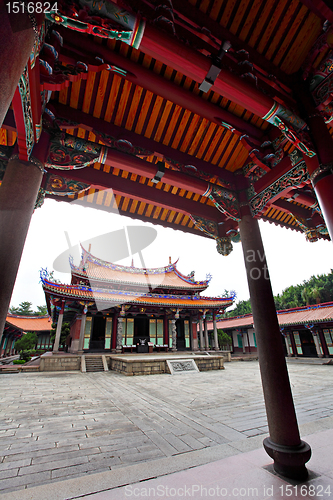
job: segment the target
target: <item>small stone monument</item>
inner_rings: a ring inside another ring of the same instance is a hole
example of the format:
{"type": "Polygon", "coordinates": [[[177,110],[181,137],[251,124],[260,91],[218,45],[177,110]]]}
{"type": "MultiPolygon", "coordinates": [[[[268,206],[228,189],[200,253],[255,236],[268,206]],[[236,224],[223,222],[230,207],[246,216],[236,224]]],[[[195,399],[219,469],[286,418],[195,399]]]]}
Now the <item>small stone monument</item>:
{"type": "Polygon", "coordinates": [[[184,359],[170,360],[166,360],[171,374],[172,375],[176,374],[191,373],[189,372],[194,373],[199,372],[199,370],[194,360],[195,359],[184,359]]]}

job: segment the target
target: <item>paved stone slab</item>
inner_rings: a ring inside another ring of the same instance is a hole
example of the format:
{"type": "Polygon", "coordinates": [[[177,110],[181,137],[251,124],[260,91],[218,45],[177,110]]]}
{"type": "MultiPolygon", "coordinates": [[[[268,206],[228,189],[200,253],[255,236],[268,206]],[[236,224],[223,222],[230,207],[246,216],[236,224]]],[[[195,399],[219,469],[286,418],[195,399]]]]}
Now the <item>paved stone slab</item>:
{"type": "MultiPolygon", "coordinates": [[[[169,375],[155,375],[130,378],[114,373],[83,374],[78,372],[6,374],[6,383],[0,390],[2,404],[0,410],[0,495],[13,490],[12,499],[22,498],[23,489],[38,485],[57,483],[67,477],[94,478],[101,470],[115,478],[123,470],[122,482],[128,475],[125,471],[131,470],[135,478],[150,477],[151,471],[158,475],[261,447],[267,428],[258,364],[253,361],[246,363],[228,363],[223,371],[198,373],[195,377],[189,373],[176,378],[169,375]]],[[[302,432],[310,433],[333,427],[333,395],[330,387],[333,366],[287,363],[302,432]]]]}

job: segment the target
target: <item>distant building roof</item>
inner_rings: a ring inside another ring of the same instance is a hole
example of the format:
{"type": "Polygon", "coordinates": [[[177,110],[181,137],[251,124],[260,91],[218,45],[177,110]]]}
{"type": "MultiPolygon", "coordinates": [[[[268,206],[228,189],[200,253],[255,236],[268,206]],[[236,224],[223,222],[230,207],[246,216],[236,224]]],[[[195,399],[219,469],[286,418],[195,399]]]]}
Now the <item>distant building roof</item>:
{"type": "Polygon", "coordinates": [[[162,288],[203,291],[208,287],[210,278],[203,281],[195,281],[193,276],[186,276],[179,272],[175,263],[159,268],[138,268],[131,266],[124,266],[107,262],[94,256],[89,252],[82,248],[83,252],[80,264],[77,266],[71,263],[71,269],[72,275],[78,275],[95,282],[99,281],[102,283],[115,284],[134,285],[146,287],[150,286],[154,288],[158,287],[162,288]]]}
{"type": "MultiPolygon", "coordinates": [[[[306,306],[284,310],[277,311],[278,322],[280,326],[289,326],[303,324],[308,324],[325,322],[329,322],[333,321],[333,302],[329,302],[327,303],[318,304],[310,306],[306,306]]],[[[253,317],[251,313],[243,316],[226,318],[217,322],[217,327],[224,329],[235,329],[253,325],[253,317]]],[[[208,327],[213,328],[212,322],[208,327]]]]}
{"type": "Polygon", "coordinates": [[[6,323],[22,331],[23,332],[27,332],[31,331],[35,332],[44,331],[50,331],[52,322],[49,316],[27,316],[11,315],[7,315],[6,319],[6,323]]]}
{"type": "Polygon", "coordinates": [[[44,279],[43,285],[44,291],[52,294],[56,296],[62,296],[74,299],[109,303],[110,307],[123,303],[131,303],[139,305],[152,305],[199,308],[206,307],[224,309],[232,304],[233,298],[204,297],[197,295],[179,295],[152,293],[147,292],[143,293],[123,290],[101,289],[93,286],[77,285],[68,285],[55,283],[44,279]]]}
{"type": "Polygon", "coordinates": [[[130,304],[140,307],[147,306],[156,306],[168,308],[173,307],[180,309],[208,309],[223,310],[232,305],[234,297],[208,297],[200,296],[200,293],[208,287],[210,277],[203,281],[195,281],[193,272],[188,277],[179,272],[175,263],[159,268],[138,268],[131,266],[123,266],[110,263],[95,257],[84,249],[79,266],[75,266],[71,261],[72,283],[68,284],[59,283],[49,278],[46,270],[42,270],[41,277],[48,304],[51,296],[53,300],[68,299],[82,305],[87,304],[102,304],[105,309],[123,304],[130,304]]]}

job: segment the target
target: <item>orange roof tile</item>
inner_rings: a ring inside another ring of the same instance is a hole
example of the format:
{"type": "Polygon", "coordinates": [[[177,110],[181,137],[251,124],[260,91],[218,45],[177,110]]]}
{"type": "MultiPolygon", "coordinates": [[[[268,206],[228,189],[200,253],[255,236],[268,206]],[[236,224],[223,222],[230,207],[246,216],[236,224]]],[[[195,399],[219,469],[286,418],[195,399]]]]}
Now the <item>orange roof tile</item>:
{"type": "Polygon", "coordinates": [[[96,280],[106,282],[124,284],[128,285],[132,284],[147,287],[151,286],[152,288],[161,287],[165,288],[196,290],[203,290],[207,288],[209,280],[201,281],[195,281],[194,279],[184,275],[178,271],[175,263],[159,268],[138,268],[113,264],[95,257],[84,249],[81,262],[78,267],[71,265],[72,273],[82,275],[92,281],[96,280]]]}
{"type": "MultiPolygon", "coordinates": [[[[316,306],[305,306],[300,308],[277,311],[278,322],[280,326],[289,326],[301,324],[307,324],[318,323],[328,321],[333,321],[333,302],[314,305],[316,306]]],[[[217,322],[217,327],[226,329],[233,328],[240,328],[253,325],[253,316],[250,314],[244,316],[227,318],[221,320],[217,322]]],[[[213,329],[213,325],[211,322],[208,327],[213,329]]]]}
{"type": "Polygon", "coordinates": [[[8,315],[6,318],[6,322],[23,331],[50,331],[52,322],[48,316],[20,316],[8,315]]]}
{"type": "Polygon", "coordinates": [[[230,298],[215,298],[187,295],[155,294],[124,291],[105,289],[94,287],[90,287],[78,285],[67,285],[55,283],[45,280],[43,286],[45,292],[46,292],[78,300],[78,299],[91,300],[97,302],[106,302],[111,306],[115,304],[123,304],[132,303],[149,305],[150,304],[165,306],[174,306],[188,308],[202,308],[206,307],[213,308],[225,308],[231,305],[234,299],[230,298]]]}

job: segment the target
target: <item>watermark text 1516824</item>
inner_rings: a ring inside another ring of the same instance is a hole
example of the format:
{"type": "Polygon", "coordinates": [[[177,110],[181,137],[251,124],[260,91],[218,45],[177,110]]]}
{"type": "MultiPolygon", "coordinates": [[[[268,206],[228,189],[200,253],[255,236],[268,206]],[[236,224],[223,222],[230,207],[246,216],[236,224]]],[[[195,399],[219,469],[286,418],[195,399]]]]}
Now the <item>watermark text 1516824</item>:
{"type": "Polygon", "coordinates": [[[8,2],[5,4],[7,9],[8,14],[17,14],[22,13],[35,14],[39,14],[51,12],[58,12],[58,7],[57,2],[50,2],[46,1],[42,2],[39,1],[35,2],[24,2],[14,1],[12,2],[8,2]]]}

